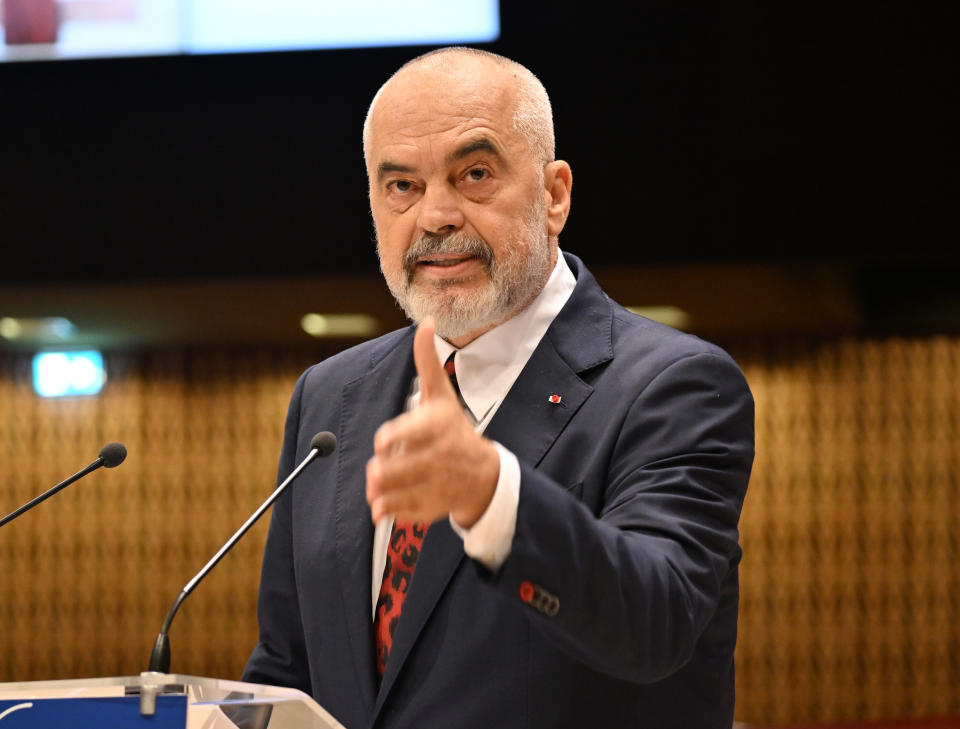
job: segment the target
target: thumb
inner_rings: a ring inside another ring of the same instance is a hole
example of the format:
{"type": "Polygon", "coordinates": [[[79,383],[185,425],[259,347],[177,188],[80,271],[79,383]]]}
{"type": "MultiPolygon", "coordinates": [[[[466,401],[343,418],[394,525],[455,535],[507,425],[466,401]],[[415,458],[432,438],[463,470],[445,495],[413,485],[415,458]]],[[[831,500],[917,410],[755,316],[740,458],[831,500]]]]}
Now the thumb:
{"type": "Polygon", "coordinates": [[[456,398],[452,385],[447,374],[439,361],[434,342],[435,323],[432,316],[424,319],[419,325],[415,335],[413,346],[414,362],[420,382],[421,402],[447,397],[456,398]]]}

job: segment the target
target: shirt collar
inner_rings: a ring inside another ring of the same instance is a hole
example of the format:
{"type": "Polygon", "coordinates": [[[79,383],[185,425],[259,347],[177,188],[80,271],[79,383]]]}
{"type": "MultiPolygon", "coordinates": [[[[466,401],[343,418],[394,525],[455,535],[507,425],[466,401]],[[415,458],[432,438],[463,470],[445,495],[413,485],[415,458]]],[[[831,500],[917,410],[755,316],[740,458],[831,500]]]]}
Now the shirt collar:
{"type": "Polygon", "coordinates": [[[482,335],[459,350],[435,334],[435,346],[441,364],[454,350],[457,380],[463,399],[482,431],[496,410],[496,406],[505,397],[550,325],[573,291],[576,281],[562,254],[558,249],[557,262],[545,286],[532,303],[518,314],[482,335]]]}

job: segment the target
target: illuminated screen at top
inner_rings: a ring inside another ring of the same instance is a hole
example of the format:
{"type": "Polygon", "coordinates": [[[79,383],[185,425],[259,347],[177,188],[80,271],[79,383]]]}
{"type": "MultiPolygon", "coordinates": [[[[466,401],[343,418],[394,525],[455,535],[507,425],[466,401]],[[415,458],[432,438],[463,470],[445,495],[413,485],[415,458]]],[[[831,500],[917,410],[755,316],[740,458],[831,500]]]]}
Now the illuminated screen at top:
{"type": "Polygon", "coordinates": [[[265,0],[0,0],[3,10],[0,28],[4,41],[0,51],[0,60],[9,61],[156,55],[228,53],[414,45],[439,45],[489,42],[499,37],[499,0],[265,0]]]}

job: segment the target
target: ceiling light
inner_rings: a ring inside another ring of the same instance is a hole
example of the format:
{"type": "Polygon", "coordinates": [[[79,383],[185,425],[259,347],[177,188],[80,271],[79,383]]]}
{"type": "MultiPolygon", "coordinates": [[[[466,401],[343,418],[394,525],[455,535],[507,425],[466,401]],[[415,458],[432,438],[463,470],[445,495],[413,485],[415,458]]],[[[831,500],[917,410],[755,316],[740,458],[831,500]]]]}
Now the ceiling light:
{"type": "Polygon", "coordinates": [[[73,323],[64,317],[0,317],[0,337],[13,341],[33,341],[39,343],[50,343],[67,341],[75,333],[76,329],[73,323]]]}
{"type": "Polygon", "coordinates": [[[626,308],[630,311],[669,326],[682,330],[688,329],[692,323],[692,318],[689,313],[679,307],[666,305],[668,306],[631,306],[626,308]]]}
{"type": "Polygon", "coordinates": [[[374,318],[365,314],[328,314],[308,313],[301,318],[301,326],[305,332],[315,337],[366,337],[376,335],[379,331],[379,322],[374,318]]]}

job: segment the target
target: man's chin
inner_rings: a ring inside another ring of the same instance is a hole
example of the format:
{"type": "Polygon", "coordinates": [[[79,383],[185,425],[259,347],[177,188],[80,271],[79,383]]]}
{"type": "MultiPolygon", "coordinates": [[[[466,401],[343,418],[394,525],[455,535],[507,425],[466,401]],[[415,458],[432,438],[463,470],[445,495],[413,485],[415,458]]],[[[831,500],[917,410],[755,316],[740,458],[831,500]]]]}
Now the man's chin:
{"type": "Polygon", "coordinates": [[[437,293],[445,293],[452,292],[465,295],[474,294],[491,285],[489,276],[479,277],[475,274],[467,273],[455,276],[447,274],[441,275],[426,270],[416,269],[408,279],[410,293],[417,296],[431,296],[437,293]]]}
{"type": "Polygon", "coordinates": [[[492,291],[477,291],[475,287],[465,291],[457,287],[445,287],[441,290],[432,289],[429,296],[417,292],[408,299],[409,306],[404,308],[411,319],[418,323],[428,316],[432,316],[436,323],[437,334],[447,339],[460,337],[481,328],[488,327],[491,320],[502,318],[497,306],[490,300],[492,291]]]}
{"type": "Polygon", "coordinates": [[[484,304],[492,294],[490,281],[478,282],[471,278],[455,278],[436,280],[427,280],[417,277],[412,281],[407,293],[410,300],[415,301],[420,309],[427,309],[436,316],[438,312],[449,307],[470,307],[484,304]]]}

